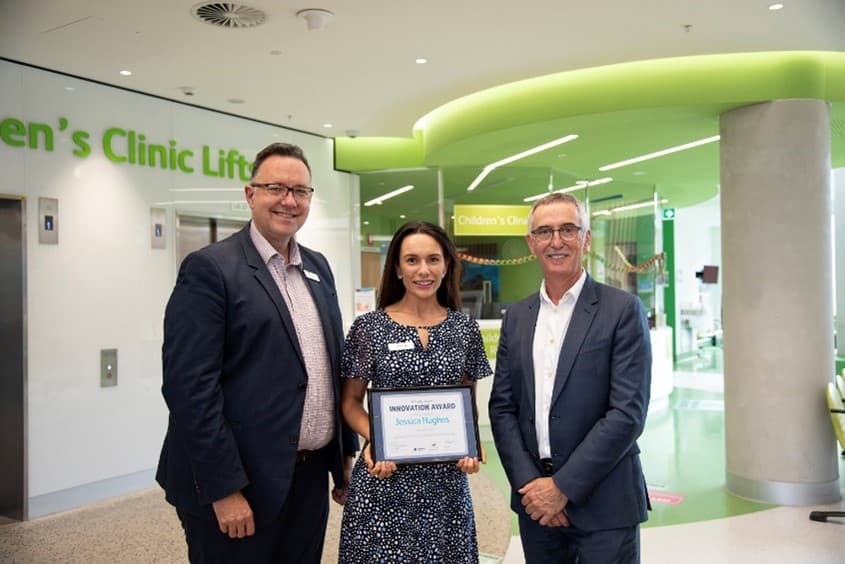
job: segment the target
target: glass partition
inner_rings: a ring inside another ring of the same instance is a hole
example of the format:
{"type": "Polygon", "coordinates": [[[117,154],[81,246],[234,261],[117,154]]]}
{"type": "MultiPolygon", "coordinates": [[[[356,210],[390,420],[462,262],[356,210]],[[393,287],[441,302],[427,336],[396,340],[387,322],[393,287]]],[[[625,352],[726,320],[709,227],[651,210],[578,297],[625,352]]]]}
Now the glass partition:
{"type": "Polygon", "coordinates": [[[407,171],[380,171],[361,175],[362,197],[362,246],[380,250],[383,257],[392,234],[404,222],[415,219],[439,223],[438,206],[443,205],[444,227],[453,239],[462,259],[463,272],[461,289],[464,312],[480,319],[499,319],[508,305],[538,290],[542,279],[542,274],[525,241],[531,198],[563,187],[584,203],[590,219],[592,242],[584,264],[593,279],[635,294],[641,298],[652,324],[662,308],[662,244],[660,230],[660,200],[653,186],[602,179],[592,184],[559,175],[556,180],[548,169],[504,167],[495,171],[475,190],[466,189],[479,170],[447,167],[438,175],[437,169],[418,169],[407,171]],[[395,198],[380,200],[376,197],[406,186],[414,186],[395,198]],[[442,201],[437,200],[438,191],[444,194],[442,201]],[[372,205],[367,198],[377,200],[372,205]]]}

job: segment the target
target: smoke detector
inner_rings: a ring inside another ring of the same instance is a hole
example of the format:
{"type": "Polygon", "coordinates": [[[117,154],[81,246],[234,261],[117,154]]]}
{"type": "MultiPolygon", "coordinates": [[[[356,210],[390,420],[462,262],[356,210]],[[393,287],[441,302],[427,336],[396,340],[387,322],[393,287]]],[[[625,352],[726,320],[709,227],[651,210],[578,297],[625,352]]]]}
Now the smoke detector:
{"type": "Polygon", "coordinates": [[[191,12],[196,19],[217,27],[232,28],[250,28],[262,24],[266,19],[266,13],[260,10],[240,4],[220,2],[203,2],[192,7],[191,12]]]}
{"type": "Polygon", "coordinates": [[[310,31],[322,29],[326,23],[334,14],[330,11],[322,9],[304,9],[297,12],[296,16],[307,21],[307,29],[310,31]]]}

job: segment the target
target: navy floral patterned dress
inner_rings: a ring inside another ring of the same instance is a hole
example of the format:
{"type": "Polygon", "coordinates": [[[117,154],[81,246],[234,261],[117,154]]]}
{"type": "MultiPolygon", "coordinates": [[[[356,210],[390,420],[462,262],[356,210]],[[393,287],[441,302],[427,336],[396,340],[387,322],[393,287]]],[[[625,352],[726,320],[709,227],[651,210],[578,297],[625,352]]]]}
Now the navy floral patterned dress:
{"type": "MultiPolygon", "coordinates": [[[[390,478],[382,479],[370,475],[363,460],[360,456],[354,468],[341,526],[339,560],[342,564],[405,563],[478,563],[477,537],[467,477],[453,464],[401,465],[390,478]]],[[[473,380],[491,375],[491,370],[486,357],[478,324],[465,314],[449,310],[444,322],[429,328],[428,346],[423,348],[416,328],[396,323],[381,309],[356,317],[347,337],[342,364],[342,377],[368,380],[373,387],[402,387],[460,384],[465,376],[473,380]],[[414,343],[414,349],[389,351],[388,343],[414,343]]]]}

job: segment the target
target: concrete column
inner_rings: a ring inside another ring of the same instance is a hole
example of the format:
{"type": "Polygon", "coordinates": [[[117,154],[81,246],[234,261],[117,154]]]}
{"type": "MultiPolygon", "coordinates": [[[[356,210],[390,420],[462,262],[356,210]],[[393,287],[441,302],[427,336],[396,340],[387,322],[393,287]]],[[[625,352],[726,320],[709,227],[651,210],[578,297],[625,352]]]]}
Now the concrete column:
{"type": "Polygon", "coordinates": [[[837,310],[835,325],[837,338],[836,347],[838,356],[845,357],[845,168],[833,169],[834,215],[835,221],[834,225],[835,239],[835,291],[837,310]]]}
{"type": "Polygon", "coordinates": [[[740,496],[769,503],[799,505],[833,502],[840,499],[835,441],[823,394],[834,370],[831,264],[831,197],[829,105],[819,100],[779,100],[736,109],[722,115],[720,144],[725,384],[726,485],[730,491],[740,496]]]}

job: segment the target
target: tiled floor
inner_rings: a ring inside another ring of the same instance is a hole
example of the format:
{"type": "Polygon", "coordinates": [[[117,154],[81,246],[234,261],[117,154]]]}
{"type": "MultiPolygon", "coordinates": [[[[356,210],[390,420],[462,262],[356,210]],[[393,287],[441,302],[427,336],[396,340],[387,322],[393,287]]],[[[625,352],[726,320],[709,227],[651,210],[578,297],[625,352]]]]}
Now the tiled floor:
{"type": "MultiPolygon", "coordinates": [[[[642,554],[644,563],[655,564],[686,562],[716,562],[845,563],[845,520],[827,523],[812,522],[807,518],[812,507],[781,507],[752,502],[730,495],[724,488],[725,463],[724,448],[724,413],[721,350],[705,349],[703,354],[677,366],[673,381],[675,386],[668,407],[649,414],[645,432],[639,441],[653,509],[642,531],[642,554]]],[[[505,495],[509,487],[492,445],[487,445],[490,462],[482,470],[491,473],[505,495]]],[[[505,564],[517,564],[523,562],[516,525],[512,519],[513,537],[504,560],[505,564]]],[[[845,509],[845,502],[841,502],[825,509],[845,509]]],[[[840,465],[840,476],[845,475],[845,460],[840,465]]]]}
{"type": "MultiPolygon", "coordinates": [[[[667,406],[651,412],[639,444],[654,509],[642,531],[642,561],[647,564],[776,562],[780,564],[829,564],[845,562],[845,518],[829,523],[816,523],[807,518],[813,507],[781,507],[751,502],[729,495],[724,487],[724,408],[720,350],[713,349],[678,366],[674,376],[675,389],[667,406]]],[[[172,508],[166,505],[159,489],[152,490],[69,512],[0,528],[0,562],[129,562],[142,561],[183,562],[185,549],[172,508]],[[81,514],[89,516],[84,531],[101,540],[117,527],[125,532],[136,527],[140,532],[120,536],[121,543],[95,541],[60,524],[67,521],[78,527],[81,514]],[[140,558],[126,557],[130,548],[145,556],[140,558]],[[104,550],[117,550],[118,556],[103,556],[104,550]],[[166,556],[153,558],[151,546],[166,556]]],[[[474,480],[486,489],[479,495],[474,491],[480,542],[484,533],[498,542],[479,543],[485,554],[480,564],[519,564],[523,562],[515,516],[505,508],[509,486],[487,428],[480,429],[488,460],[474,480]],[[506,543],[509,529],[505,514],[510,514],[510,544],[506,543]]],[[[823,508],[845,510],[844,502],[823,508]]],[[[840,462],[840,476],[845,476],[845,461],[840,462]]]]}

